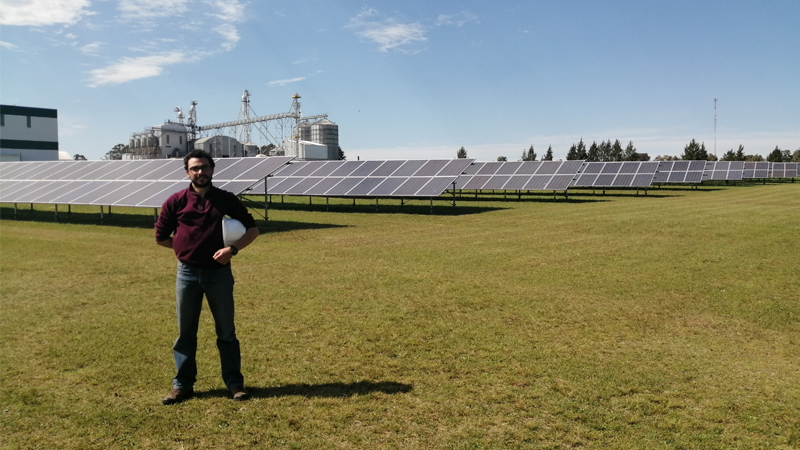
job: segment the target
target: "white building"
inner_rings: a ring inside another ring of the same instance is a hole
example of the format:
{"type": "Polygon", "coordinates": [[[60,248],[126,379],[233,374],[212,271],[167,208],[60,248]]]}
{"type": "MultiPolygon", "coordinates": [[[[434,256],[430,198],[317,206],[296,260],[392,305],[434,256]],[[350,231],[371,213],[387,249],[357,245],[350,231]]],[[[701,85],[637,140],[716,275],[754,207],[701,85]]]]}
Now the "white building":
{"type": "Polygon", "coordinates": [[[186,155],[188,146],[187,139],[189,130],[186,124],[167,121],[162,125],[155,126],[142,133],[136,133],[132,135],[129,145],[130,159],[147,159],[178,158],[186,155]]]}
{"type": "Polygon", "coordinates": [[[329,160],[329,150],[327,145],[314,142],[301,140],[296,142],[291,140],[285,140],[283,144],[284,151],[285,156],[293,156],[302,160],[329,160]]]}
{"type": "Polygon", "coordinates": [[[26,161],[59,160],[57,109],[51,109],[5,105],[0,105],[0,161],[26,161]]]}
{"type": "Polygon", "coordinates": [[[245,146],[236,139],[228,136],[219,135],[197,139],[194,143],[194,149],[207,151],[213,158],[226,157],[241,157],[245,156],[245,146]]]}

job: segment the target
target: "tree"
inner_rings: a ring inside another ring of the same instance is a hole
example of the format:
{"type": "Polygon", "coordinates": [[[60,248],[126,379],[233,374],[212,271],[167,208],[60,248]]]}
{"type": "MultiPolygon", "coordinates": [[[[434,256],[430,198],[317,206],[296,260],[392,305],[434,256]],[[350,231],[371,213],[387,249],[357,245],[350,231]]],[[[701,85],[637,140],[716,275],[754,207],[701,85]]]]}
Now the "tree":
{"type": "Polygon", "coordinates": [[[78,161],[86,161],[87,159],[84,155],[80,154],[76,154],[73,156],[73,160],[78,161]]]}
{"type": "Polygon", "coordinates": [[[338,147],[338,159],[341,160],[346,160],[345,152],[340,148],[342,147],[338,147]]]}
{"type": "Polygon", "coordinates": [[[628,141],[630,142],[622,152],[622,160],[627,161],[638,161],[639,155],[636,151],[636,149],[633,145],[632,141],[628,141]]]}
{"type": "Polygon", "coordinates": [[[269,143],[271,144],[265,145],[260,147],[259,152],[260,154],[265,155],[269,155],[272,150],[276,148],[275,144],[269,143]]]}
{"type": "Polygon", "coordinates": [[[458,150],[457,154],[457,158],[467,158],[467,153],[466,149],[463,146],[458,150]]]}
{"type": "Polygon", "coordinates": [[[552,161],[553,159],[553,155],[552,146],[550,145],[546,153],[543,157],[542,160],[545,161],[552,161]]]}
{"type": "Polygon", "coordinates": [[[579,160],[586,160],[588,157],[588,155],[585,144],[581,138],[576,148],[579,160]]]}
{"type": "Polygon", "coordinates": [[[114,146],[110,151],[105,154],[104,159],[107,160],[122,160],[122,154],[126,152],[129,147],[121,143],[114,146]]]}
{"type": "Polygon", "coordinates": [[[611,147],[610,155],[612,161],[623,161],[623,150],[620,141],[617,139],[611,147]]]}
{"type": "Polygon", "coordinates": [[[782,152],[777,145],[776,147],[767,157],[767,161],[772,162],[782,162],[783,160],[783,156],[782,152]]]}
{"type": "Polygon", "coordinates": [[[599,156],[599,147],[594,140],[588,151],[587,155],[585,159],[588,161],[597,162],[595,161],[600,161],[599,156]]]}
{"type": "Polygon", "coordinates": [[[523,150],[522,157],[521,161],[536,161],[536,153],[535,153],[533,145],[531,145],[528,150],[523,150]]]}
{"type": "Polygon", "coordinates": [[[611,149],[611,145],[610,141],[602,141],[598,148],[598,161],[612,161],[611,149]]]}
{"type": "Polygon", "coordinates": [[[723,161],[745,161],[744,148],[742,145],[741,144],[736,152],[732,149],[726,152],[721,159],[723,161]]]}
{"type": "Polygon", "coordinates": [[[763,156],[759,155],[746,155],[745,157],[745,161],[750,161],[759,162],[764,161],[764,160],[763,156]]]}
{"type": "Polygon", "coordinates": [[[685,146],[684,152],[681,156],[681,160],[708,160],[708,154],[705,148],[704,143],[698,144],[693,138],[690,143],[685,146]]]}
{"type": "Polygon", "coordinates": [[[497,159],[497,161],[501,162],[505,162],[507,161],[507,157],[505,156],[498,156],[497,159]]]}
{"type": "Polygon", "coordinates": [[[792,156],[791,151],[787,149],[788,150],[782,150],[782,158],[783,162],[789,162],[792,160],[792,156]]]}
{"type": "Polygon", "coordinates": [[[794,162],[800,162],[800,148],[797,149],[792,155],[791,161],[794,162]]]}
{"type": "Polygon", "coordinates": [[[745,161],[745,157],[744,149],[743,145],[739,145],[739,147],[736,153],[736,161],[745,161]]]}
{"type": "Polygon", "coordinates": [[[580,159],[577,152],[577,148],[575,144],[573,144],[568,151],[566,159],[569,160],[576,160],[580,159]]]}

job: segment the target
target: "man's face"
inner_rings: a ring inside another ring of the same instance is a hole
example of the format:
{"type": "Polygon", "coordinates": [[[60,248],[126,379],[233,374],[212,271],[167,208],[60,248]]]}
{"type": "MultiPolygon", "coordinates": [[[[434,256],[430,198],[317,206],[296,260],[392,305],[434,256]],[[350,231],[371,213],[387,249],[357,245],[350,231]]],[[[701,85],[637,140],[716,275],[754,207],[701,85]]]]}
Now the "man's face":
{"type": "Polygon", "coordinates": [[[191,158],[188,162],[188,167],[187,174],[195,188],[205,188],[210,186],[212,181],[213,169],[205,158],[191,158]]]}

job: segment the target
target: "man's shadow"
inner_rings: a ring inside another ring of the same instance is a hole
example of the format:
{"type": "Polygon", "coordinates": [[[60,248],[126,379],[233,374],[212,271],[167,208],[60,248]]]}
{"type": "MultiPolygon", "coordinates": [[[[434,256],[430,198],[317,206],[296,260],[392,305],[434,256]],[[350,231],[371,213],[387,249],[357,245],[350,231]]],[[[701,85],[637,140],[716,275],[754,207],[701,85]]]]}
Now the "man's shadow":
{"type": "MultiPolygon", "coordinates": [[[[361,381],[350,383],[300,384],[294,384],[275,387],[247,387],[252,398],[273,398],[293,396],[340,398],[369,394],[375,392],[380,392],[388,394],[409,393],[414,387],[410,385],[389,381],[381,382],[361,381]]],[[[196,393],[198,397],[229,397],[230,393],[224,389],[213,389],[196,393]]]]}

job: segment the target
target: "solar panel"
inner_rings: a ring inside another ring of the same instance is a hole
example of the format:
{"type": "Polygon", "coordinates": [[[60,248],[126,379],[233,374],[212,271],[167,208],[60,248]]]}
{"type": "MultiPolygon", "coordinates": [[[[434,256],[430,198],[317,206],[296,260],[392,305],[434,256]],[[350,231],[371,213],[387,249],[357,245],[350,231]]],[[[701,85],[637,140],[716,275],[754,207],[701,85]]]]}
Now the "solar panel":
{"type": "Polygon", "coordinates": [[[741,180],[744,166],[744,162],[738,161],[708,161],[706,163],[703,175],[703,181],[732,181],[741,180]]]}
{"type": "MultiPolygon", "coordinates": [[[[187,185],[185,181],[179,182],[172,182],[162,190],[147,198],[145,198],[135,205],[138,207],[160,207],[172,194],[181,190],[185,189],[187,185]]],[[[223,187],[225,189],[234,192],[236,192],[228,188],[223,187]]]]}
{"type": "Polygon", "coordinates": [[[377,186],[372,190],[371,194],[374,196],[390,196],[394,192],[405,182],[405,178],[396,177],[398,178],[386,178],[377,186]]]}
{"type": "Polygon", "coordinates": [[[702,181],[706,163],[706,161],[698,160],[685,161],[681,160],[679,161],[661,161],[652,182],[654,184],[672,184],[699,183],[702,181]]]}
{"type": "Polygon", "coordinates": [[[498,175],[511,175],[515,174],[518,169],[522,166],[522,162],[507,162],[504,164],[502,164],[496,173],[498,175]]]}
{"type": "Polygon", "coordinates": [[[623,162],[591,162],[587,163],[571,186],[578,187],[607,188],[646,188],[651,185],[656,174],[659,163],[632,161],[627,161],[623,162]]]}
{"type": "Polygon", "coordinates": [[[489,179],[482,189],[487,190],[502,190],[505,184],[509,181],[510,177],[509,175],[495,175],[489,179]]]}
{"type": "Polygon", "coordinates": [[[74,181],[75,187],[62,195],[52,199],[52,203],[57,204],[72,204],[74,200],[99,189],[108,184],[108,181],[92,181],[88,182],[78,181],[74,181]]]}
{"type": "Polygon", "coordinates": [[[322,178],[321,181],[308,190],[306,191],[306,195],[315,196],[324,196],[326,193],[344,180],[344,178],[322,178]]]}
{"type": "Polygon", "coordinates": [[[386,161],[371,175],[378,177],[387,177],[393,174],[403,163],[403,161],[397,160],[392,160],[390,161],[386,161]]]}
{"type": "MultiPolygon", "coordinates": [[[[349,175],[357,169],[365,161],[344,161],[338,168],[331,173],[331,176],[341,177],[345,177],[349,175]]],[[[279,171],[279,173],[275,175],[282,175],[279,171]]]]}
{"type": "Polygon", "coordinates": [[[362,178],[343,178],[341,182],[336,184],[333,188],[326,192],[326,195],[331,196],[346,196],[349,191],[364,179],[362,178]]]}
{"type": "Polygon", "coordinates": [[[575,178],[575,174],[571,175],[554,175],[549,181],[544,190],[561,191],[566,191],[570,186],[575,178]]]}
{"type": "Polygon", "coordinates": [[[361,165],[354,170],[349,176],[368,176],[378,168],[384,161],[364,161],[361,165]]]}
{"type": "Polygon", "coordinates": [[[772,164],[772,178],[793,178],[797,177],[798,169],[798,163],[794,162],[777,162],[772,164]]]}
{"type": "Polygon", "coordinates": [[[527,161],[505,162],[490,162],[476,163],[456,180],[455,190],[499,190],[512,191],[527,190],[563,191],[568,189],[577,175],[578,170],[584,165],[584,161],[527,161]]]}
{"type": "MultiPolygon", "coordinates": [[[[310,162],[297,161],[278,171],[271,177],[267,179],[267,193],[271,195],[292,195],[362,197],[438,197],[470,166],[472,160],[464,159],[448,160],[381,160],[310,162]],[[441,186],[441,190],[434,192],[441,186]]],[[[253,192],[263,192],[264,185],[260,183],[253,188],[253,192]]]]}
{"type": "Polygon", "coordinates": [[[769,178],[770,163],[761,161],[758,162],[754,161],[746,161],[745,166],[743,172],[743,178],[748,179],[764,179],[769,178]]]}
{"type": "Polygon", "coordinates": [[[501,162],[490,162],[486,163],[482,163],[480,168],[476,174],[483,175],[492,175],[496,173],[500,168],[504,164],[501,162]]]}
{"type": "Polygon", "coordinates": [[[491,175],[474,175],[472,178],[466,181],[462,189],[469,190],[481,190],[486,183],[491,179],[491,175]]]}
{"type": "MultiPolygon", "coordinates": [[[[70,204],[160,207],[168,196],[187,187],[189,183],[182,160],[138,160],[134,161],[54,161],[32,162],[0,162],[0,179],[3,183],[0,201],[11,203],[31,203],[70,204]]],[[[222,158],[215,161],[214,185],[239,194],[290,161],[294,157],[271,157],[267,158],[222,158]]]]}
{"type": "Polygon", "coordinates": [[[364,178],[361,182],[348,192],[348,195],[353,196],[365,196],[369,195],[372,190],[380,184],[383,179],[375,177],[373,178],[364,178]]]}
{"type": "Polygon", "coordinates": [[[514,175],[509,178],[504,187],[504,190],[522,190],[527,182],[531,177],[528,175],[514,175]]]}

